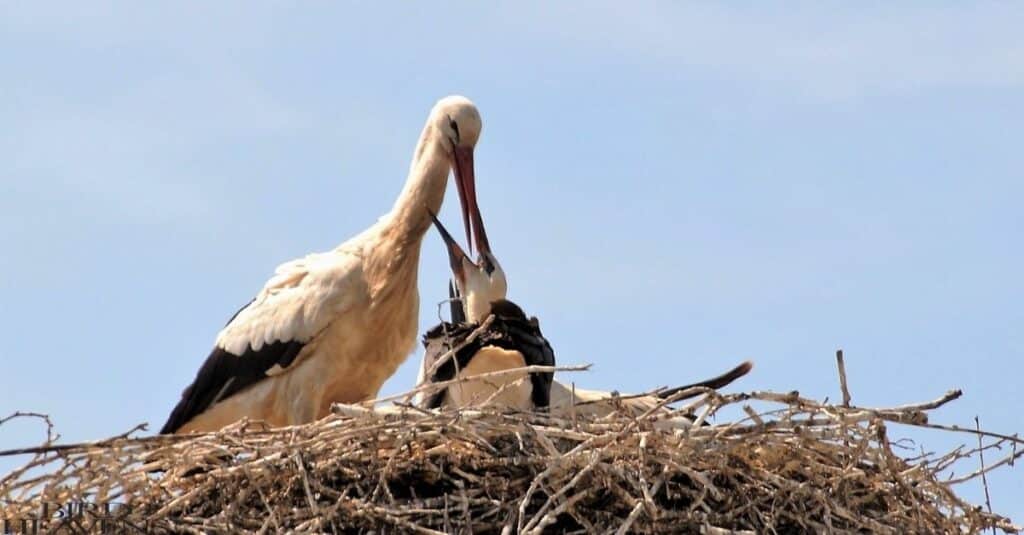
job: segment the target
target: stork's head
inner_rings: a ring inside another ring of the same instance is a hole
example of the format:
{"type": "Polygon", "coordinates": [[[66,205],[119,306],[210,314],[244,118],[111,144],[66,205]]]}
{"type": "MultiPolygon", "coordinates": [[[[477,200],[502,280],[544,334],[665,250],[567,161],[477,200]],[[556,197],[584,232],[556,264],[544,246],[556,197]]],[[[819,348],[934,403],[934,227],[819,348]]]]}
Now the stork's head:
{"type": "Polygon", "coordinates": [[[477,142],[482,128],[482,122],[479,112],[473,102],[462,96],[454,95],[443,98],[436,103],[431,113],[432,120],[438,128],[446,137],[448,150],[452,150],[458,147],[466,147],[471,151],[477,142]]]}
{"type": "Polygon", "coordinates": [[[451,159],[460,201],[465,229],[471,252],[473,251],[473,237],[478,243],[482,240],[486,242],[475,194],[474,149],[482,129],[481,117],[475,105],[467,98],[460,96],[448,96],[438,101],[431,113],[431,122],[440,136],[439,140],[451,159]]]}
{"type": "MultiPolygon", "coordinates": [[[[472,261],[432,212],[431,215],[433,221],[445,242],[454,279],[467,321],[477,323],[483,321],[491,312],[491,303],[505,298],[507,293],[507,281],[503,270],[491,251],[486,239],[477,242],[479,253],[477,262],[472,261]]],[[[479,226],[480,234],[485,236],[481,220],[479,226]]]]}

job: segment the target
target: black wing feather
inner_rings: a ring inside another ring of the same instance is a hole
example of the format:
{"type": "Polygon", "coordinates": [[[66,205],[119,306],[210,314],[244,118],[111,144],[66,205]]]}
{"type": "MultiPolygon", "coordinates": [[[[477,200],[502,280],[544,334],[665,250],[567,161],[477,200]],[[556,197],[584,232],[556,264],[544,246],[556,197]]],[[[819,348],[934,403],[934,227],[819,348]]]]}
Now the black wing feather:
{"type": "Polygon", "coordinates": [[[251,345],[243,355],[237,355],[215,346],[197,373],[195,380],[183,391],[180,401],[174,408],[160,432],[162,434],[174,433],[186,423],[218,402],[239,392],[267,377],[266,372],[276,365],[286,369],[295,359],[306,344],[298,341],[278,341],[263,345],[259,351],[253,351],[251,345]]]}
{"type": "MultiPolygon", "coordinates": [[[[555,358],[553,350],[538,328],[528,324],[529,329],[523,328],[523,324],[511,324],[509,328],[517,350],[524,356],[526,365],[555,366],[555,358]]],[[[550,404],[550,393],[554,372],[530,373],[532,389],[531,395],[534,406],[538,408],[547,408],[550,404]]]]}
{"type": "MultiPolygon", "coordinates": [[[[503,299],[492,303],[492,312],[502,323],[512,341],[512,347],[501,347],[517,350],[524,356],[525,365],[554,366],[556,362],[553,350],[549,343],[540,330],[538,321],[534,318],[528,318],[523,310],[513,302],[503,299]]],[[[553,380],[553,372],[530,373],[532,389],[531,395],[534,406],[538,408],[547,408],[550,404],[550,391],[553,380]]]]}

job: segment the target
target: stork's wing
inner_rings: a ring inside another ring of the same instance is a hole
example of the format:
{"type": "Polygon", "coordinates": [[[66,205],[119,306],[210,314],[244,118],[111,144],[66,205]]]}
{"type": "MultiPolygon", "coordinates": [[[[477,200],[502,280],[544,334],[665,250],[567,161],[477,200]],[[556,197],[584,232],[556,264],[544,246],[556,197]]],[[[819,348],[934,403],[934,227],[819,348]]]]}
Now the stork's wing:
{"type": "MultiPolygon", "coordinates": [[[[536,322],[516,322],[509,322],[509,332],[516,341],[517,348],[524,357],[525,365],[555,366],[556,362],[554,353],[550,344],[541,332],[536,322]]],[[[533,373],[530,374],[532,389],[532,401],[535,407],[544,408],[549,406],[554,372],[533,373]]]]}
{"type": "Polygon", "coordinates": [[[193,418],[217,403],[269,376],[285,372],[298,358],[304,358],[303,348],[334,319],[368,297],[360,256],[350,253],[336,251],[311,255],[279,266],[272,277],[253,301],[241,309],[220,332],[213,349],[163,426],[160,433],[172,433],[193,418]]]}
{"type": "MultiPolygon", "coordinates": [[[[519,351],[523,356],[527,366],[552,366],[556,364],[553,349],[540,330],[539,321],[534,317],[528,318],[522,309],[515,303],[506,299],[500,299],[492,303],[492,312],[496,317],[495,323],[513,343],[511,347],[505,346],[500,340],[495,345],[519,351]]],[[[535,408],[546,408],[550,406],[553,372],[530,372],[532,399],[535,408]]]]}

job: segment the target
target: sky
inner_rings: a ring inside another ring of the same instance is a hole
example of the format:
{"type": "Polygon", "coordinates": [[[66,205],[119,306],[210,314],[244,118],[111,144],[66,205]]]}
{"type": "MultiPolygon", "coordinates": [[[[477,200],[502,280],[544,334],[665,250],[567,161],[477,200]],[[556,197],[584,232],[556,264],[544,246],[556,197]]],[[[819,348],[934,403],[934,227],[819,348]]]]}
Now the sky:
{"type": "MultiPolygon", "coordinates": [[[[965,396],[933,414],[933,421],[1014,433],[1024,430],[1020,376],[1024,368],[1024,210],[1024,32],[1024,5],[998,2],[790,3],[785,10],[755,4],[595,2],[581,5],[517,2],[387,5],[379,3],[5,3],[0,6],[0,332],[1,416],[20,409],[49,413],[65,441],[101,439],[145,422],[158,429],[212,346],[217,331],[283,261],[336,246],[386,213],[403,184],[416,140],[433,102],[448,94],[466,94],[480,109],[485,126],[476,151],[477,190],[491,243],[509,278],[509,296],[540,321],[560,364],[593,363],[592,371],[562,378],[584,387],[636,391],[706,378],[752,358],[756,369],[730,390],[798,390],[807,397],[839,399],[833,351],[844,348],[854,404],[888,406],[930,400],[956,386],[965,396]]],[[[420,269],[421,331],[437,322],[437,304],[446,296],[447,262],[442,242],[432,233],[425,238],[420,269]]],[[[1024,522],[1024,472],[1018,467],[996,471],[988,480],[995,510],[1024,522]]],[[[37,422],[19,421],[0,426],[0,449],[39,443],[46,432],[37,422]]],[[[976,439],[894,428],[927,451],[944,451],[976,439]]],[[[413,387],[420,351],[382,389],[384,395],[413,387]]],[[[458,205],[451,191],[441,217],[457,229],[458,205]]],[[[956,489],[977,504],[984,501],[980,483],[956,489]]]]}

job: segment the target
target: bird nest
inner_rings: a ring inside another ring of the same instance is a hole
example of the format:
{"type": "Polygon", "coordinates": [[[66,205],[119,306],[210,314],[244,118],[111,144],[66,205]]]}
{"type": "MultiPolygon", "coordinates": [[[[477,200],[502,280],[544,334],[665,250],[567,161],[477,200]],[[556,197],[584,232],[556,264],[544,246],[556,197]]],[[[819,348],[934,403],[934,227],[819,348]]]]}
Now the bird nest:
{"type": "Polygon", "coordinates": [[[965,502],[954,491],[954,486],[1006,465],[1024,453],[1019,438],[929,423],[926,412],[960,396],[957,390],[929,403],[877,409],[819,402],[791,393],[754,392],[725,395],[706,390],[698,400],[677,409],[657,408],[640,415],[625,410],[604,418],[503,412],[498,410],[424,411],[401,403],[380,410],[337,405],[332,416],[308,425],[270,430],[244,422],[215,433],[202,435],[133,437],[131,433],[95,443],[44,446],[0,453],[32,456],[27,465],[0,479],[1,520],[14,532],[35,525],[49,531],[80,530],[157,533],[311,532],[440,532],[788,533],[807,532],[936,533],[979,532],[993,527],[1011,533],[1020,529],[1006,518],[965,502]],[[892,424],[926,427],[949,433],[971,433],[977,447],[962,447],[945,454],[924,454],[891,437],[892,424]],[[995,448],[1010,453],[986,466],[977,458],[995,448]],[[972,462],[964,477],[948,478],[952,466],[972,462]],[[677,415],[696,414],[696,425],[679,427],[677,415]]]}

